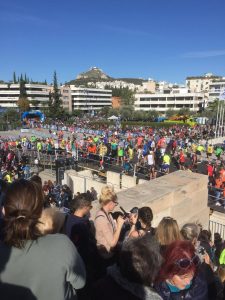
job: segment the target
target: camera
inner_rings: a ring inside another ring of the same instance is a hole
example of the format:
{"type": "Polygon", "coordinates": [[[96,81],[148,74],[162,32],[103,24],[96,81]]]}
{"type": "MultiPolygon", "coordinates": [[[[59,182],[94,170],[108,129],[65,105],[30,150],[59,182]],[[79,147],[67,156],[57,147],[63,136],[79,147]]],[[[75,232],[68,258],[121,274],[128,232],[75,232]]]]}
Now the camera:
{"type": "Polygon", "coordinates": [[[198,253],[202,255],[205,255],[205,251],[204,247],[200,246],[198,249],[198,253]]]}
{"type": "Polygon", "coordinates": [[[126,212],[123,208],[123,207],[120,206],[120,208],[123,213],[123,217],[124,219],[129,218],[130,214],[130,212],[126,212]]]}

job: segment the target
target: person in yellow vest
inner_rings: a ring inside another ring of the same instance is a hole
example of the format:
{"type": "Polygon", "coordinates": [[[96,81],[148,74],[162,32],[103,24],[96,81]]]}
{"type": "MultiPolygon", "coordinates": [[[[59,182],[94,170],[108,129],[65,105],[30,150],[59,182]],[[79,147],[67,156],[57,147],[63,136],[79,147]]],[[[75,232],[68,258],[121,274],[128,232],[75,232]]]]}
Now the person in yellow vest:
{"type": "Polygon", "coordinates": [[[194,143],[192,143],[191,148],[192,148],[192,152],[195,153],[196,153],[197,145],[194,143]]]}
{"type": "Polygon", "coordinates": [[[102,141],[98,148],[99,154],[99,155],[103,160],[104,157],[107,153],[107,147],[106,146],[102,141]]]}
{"type": "Polygon", "coordinates": [[[12,176],[10,172],[8,170],[7,172],[3,179],[7,182],[10,183],[12,183],[12,176]]]}
{"type": "Polygon", "coordinates": [[[210,143],[207,148],[207,158],[211,157],[213,153],[213,149],[214,150],[212,145],[210,143]]]}
{"type": "Polygon", "coordinates": [[[166,173],[167,174],[169,173],[170,163],[171,163],[171,159],[168,153],[165,153],[163,157],[162,167],[162,171],[166,173]]]}
{"type": "Polygon", "coordinates": [[[202,152],[206,149],[202,146],[204,145],[199,144],[196,149],[196,153],[199,161],[201,161],[202,158],[201,157],[202,152]]]}
{"type": "Polygon", "coordinates": [[[128,156],[130,161],[132,161],[134,157],[134,150],[133,149],[129,144],[128,148],[127,153],[128,151],[128,156]]]}

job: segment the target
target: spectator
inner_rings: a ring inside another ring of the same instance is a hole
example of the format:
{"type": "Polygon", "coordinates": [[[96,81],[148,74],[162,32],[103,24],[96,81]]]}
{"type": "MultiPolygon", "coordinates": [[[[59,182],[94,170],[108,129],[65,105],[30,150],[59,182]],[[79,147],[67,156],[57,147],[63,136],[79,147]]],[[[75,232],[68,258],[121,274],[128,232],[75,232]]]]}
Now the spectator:
{"type": "MultiPolygon", "coordinates": [[[[41,190],[37,185],[32,182],[22,179],[11,184],[7,190],[5,198],[4,209],[4,241],[0,243],[0,265],[6,265],[1,272],[1,279],[2,283],[22,286],[30,290],[37,300],[55,299],[53,300],[72,299],[76,299],[76,289],[82,288],[85,283],[85,269],[82,261],[74,246],[66,236],[57,234],[42,236],[37,226],[43,209],[43,195],[41,190]],[[8,261],[4,260],[8,255],[8,261]]],[[[7,299],[7,295],[1,294],[2,299],[7,299]]],[[[15,294],[13,299],[18,299],[15,294]]],[[[20,299],[26,299],[24,296],[20,299]]]]}
{"type": "Polygon", "coordinates": [[[131,219],[132,224],[134,224],[131,228],[131,230],[129,236],[130,237],[138,237],[142,236],[146,234],[154,235],[155,234],[155,230],[156,229],[152,228],[151,223],[153,219],[153,215],[152,211],[150,207],[143,207],[138,210],[138,214],[135,216],[136,215],[131,215],[132,221],[131,219]],[[141,227],[138,231],[135,227],[137,221],[137,217],[141,225],[139,226],[141,227]]]}
{"type": "Polygon", "coordinates": [[[218,296],[218,299],[224,300],[225,298],[225,265],[220,265],[218,268],[217,273],[223,288],[221,292],[218,296]]]}
{"type": "Polygon", "coordinates": [[[160,245],[162,253],[166,249],[167,245],[168,245],[173,242],[178,240],[182,240],[183,239],[181,234],[176,220],[170,217],[164,217],[160,222],[156,230],[156,238],[158,241],[160,245]]]}
{"type": "Polygon", "coordinates": [[[191,242],[187,241],[175,241],[168,246],[163,256],[164,257],[164,261],[161,267],[155,286],[157,292],[161,295],[164,300],[181,299],[204,300],[208,300],[207,290],[207,286],[205,281],[197,274],[198,266],[200,262],[199,258],[195,254],[195,249],[191,242]]]}
{"type": "Polygon", "coordinates": [[[102,188],[100,197],[99,201],[102,208],[97,212],[95,219],[96,238],[99,251],[100,254],[105,260],[106,265],[113,262],[113,254],[114,256],[113,250],[116,246],[118,242],[120,235],[121,230],[124,223],[124,220],[120,215],[115,223],[110,213],[114,210],[117,205],[118,205],[117,196],[112,187],[106,186],[102,188]]]}
{"type": "Polygon", "coordinates": [[[159,248],[157,242],[152,237],[147,239],[144,237],[132,239],[124,243],[119,257],[118,264],[111,267],[109,267],[107,276],[96,283],[94,287],[93,296],[93,300],[115,300],[113,299],[122,300],[158,300],[163,299],[152,289],[152,284],[157,274],[161,264],[161,256],[159,253],[159,248]]]}
{"type": "Polygon", "coordinates": [[[90,191],[92,195],[93,201],[96,200],[97,200],[97,192],[94,187],[91,187],[90,191]]]}
{"type": "Polygon", "coordinates": [[[37,226],[39,231],[44,235],[48,234],[52,234],[59,233],[63,232],[63,230],[65,219],[65,214],[55,207],[51,207],[43,210],[37,226]]]}
{"type": "Polygon", "coordinates": [[[203,247],[198,240],[199,235],[201,234],[199,225],[198,225],[194,223],[187,223],[182,227],[181,232],[185,240],[189,240],[193,245],[195,248],[196,254],[199,258],[201,263],[199,265],[199,272],[205,280],[207,284],[208,292],[208,300],[210,300],[221,299],[216,297],[220,294],[221,294],[221,286],[222,285],[218,284],[218,280],[216,276],[214,275],[213,266],[209,256],[203,247]]]}

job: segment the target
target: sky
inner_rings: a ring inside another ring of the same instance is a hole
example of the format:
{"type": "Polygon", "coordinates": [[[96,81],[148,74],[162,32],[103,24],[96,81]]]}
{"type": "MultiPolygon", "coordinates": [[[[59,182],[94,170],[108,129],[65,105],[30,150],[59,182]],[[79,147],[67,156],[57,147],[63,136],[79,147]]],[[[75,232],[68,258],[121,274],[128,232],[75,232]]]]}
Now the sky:
{"type": "Polygon", "coordinates": [[[45,81],[52,83],[54,70],[56,70],[59,83],[64,83],[73,79],[79,74],[95,66],[103,70],[108,75],[115,78],[141,78],[180,83],[184,83],[187,76],[198,76],[209,72],[218,75],[225,76],[225,0],[88,0],[36,0],[0,0],[0,80],[8,81],[12,80],[14,70],[17,76],[24,72],[32,81],[45,81]]]}

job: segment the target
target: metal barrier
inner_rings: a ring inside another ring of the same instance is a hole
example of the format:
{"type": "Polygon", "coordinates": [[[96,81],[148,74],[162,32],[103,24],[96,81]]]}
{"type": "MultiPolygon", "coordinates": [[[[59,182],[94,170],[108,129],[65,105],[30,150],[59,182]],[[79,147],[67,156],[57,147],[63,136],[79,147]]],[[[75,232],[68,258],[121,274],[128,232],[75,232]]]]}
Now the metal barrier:
{"type": "Polygon", "coordinates": [[[209,229],[212,235],[212,239],[214,237],[214,233],[219,233],[224,241],[225,239],[225,224],[219,223],[215,221],[210,220],[209,223],[209,229]]]}

